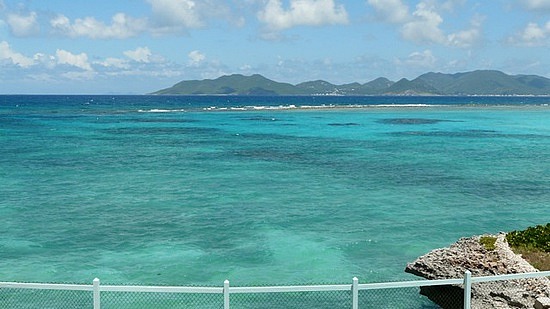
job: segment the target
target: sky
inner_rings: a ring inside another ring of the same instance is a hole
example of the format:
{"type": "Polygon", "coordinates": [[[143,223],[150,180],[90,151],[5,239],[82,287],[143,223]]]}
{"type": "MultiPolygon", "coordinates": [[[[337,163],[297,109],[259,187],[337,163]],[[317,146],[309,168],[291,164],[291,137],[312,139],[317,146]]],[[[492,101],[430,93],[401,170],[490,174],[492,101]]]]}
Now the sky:
{"type": "Polygon", "coordinates": [[[380,76],[396,81],[403,78],[413,79],[426,72],[456,73],[483,69],[500,70],[508,74],[535,74],[550,78],[550,0],[423,0],[417,1],[387,0],[99,0],[0,0],[0,94],[144,94],[168,87],[182,80],[211,79],[230,74],[259,74],[280,82],[296,83],[320,79],[336,84],[356,82],[365,83],[380,76]]]}

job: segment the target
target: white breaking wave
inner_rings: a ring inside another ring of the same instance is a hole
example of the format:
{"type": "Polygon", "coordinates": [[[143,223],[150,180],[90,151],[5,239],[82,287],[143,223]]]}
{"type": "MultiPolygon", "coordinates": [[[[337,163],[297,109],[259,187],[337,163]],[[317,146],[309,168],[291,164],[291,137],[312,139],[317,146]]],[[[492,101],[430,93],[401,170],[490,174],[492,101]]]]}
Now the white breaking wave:
{"type": "Polygon", "coordinates": [[[185,112],[185,110],[183,109],[159,109],[141,110],[141,109],[137,111],[143,113],[164,113],[181,112],[185,112]]]}
{"type": "Polygon", "coordinates": [[[211,106],[202,109],[205,111],[239,111],[262,110],[280,110],[301,109],[305,110],[310,109],[350,109],[357,108],[355,109],[372,108],[405,108],[412,107],[410,108],[419,107],[438,107],[443,105],[423,104],[372,104],[364,105],[360,104],[342,105],[332,105],[334,104],[326,105],[304,105],[298,106],[291,104],[293,105],[265,106],[251,106],[229,107],[223,107],[211,106]]]}

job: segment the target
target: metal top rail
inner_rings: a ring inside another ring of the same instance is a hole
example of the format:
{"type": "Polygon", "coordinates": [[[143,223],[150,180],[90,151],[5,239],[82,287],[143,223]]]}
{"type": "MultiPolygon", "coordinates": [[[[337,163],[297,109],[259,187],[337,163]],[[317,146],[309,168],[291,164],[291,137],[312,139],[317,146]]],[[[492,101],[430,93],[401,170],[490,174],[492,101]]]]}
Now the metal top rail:
{"type": "Polygon", "coordinates": [[[225,280],[222,287],[196,287],[174,286],[147,286],[125,285],[101,285],[98,278],[94,279],[92,285],[74,284],[25,283],[11,282],[0,282],[0,290],[16,289],[55,290],[92,291],[93,303],[93,309],[101,309],[101,292],[124,292],[147,293],[178,293],[201,294],[223,294],[223,309],[230,309],[230,294],[277,293],[313,292],[336,291],[351,291],[352,309],[359,309],[359,290],[369,290],[432,286],[459,285],[464,288],[463,309],[471,309],[471,293],[472,283],[522,279],[542,277],[550,277],[550,271],[514,274],[480,277],[472,277],[470,272],[466,271],[463,278],[434,280],[424,280],[358,284],[358,278],[354,277],[351,284],[323,285],[266,286],[246,287],[230,287],[229,281],[225,280]]]}
{"type": "MultiPolygon", "coordinates": [[[[175,286],[150,286],[128,285],[98,285],[100,291],[109,292],[138,292],[181,293],[193,293],[220,294],[224,293],[224,287],[197,287],[175,286]]],[[[314,292],[351,290],[354,284],[340,284],[336,285],[308,285],[276,286],[230,287],[229,293],[266,293],[289,292],[314,292]]],[[[420,280],[410,281],[390,282],[357,284],[357,289],[362,290],[384,289],[397,288],[449,285],[458,285],[464,283],[464,278],[458,278],[456,279],[420,280]]],[[[95,285],[91,284],[74,284],[40,283],[0,282],[0,288],[25,289],[56,290],[93,291],[95,285]]],[[[512,274],[489,276],[471,277],[471,282],[475,283],[510,280],[545,277],[550,277],[550,271],[512,274]]]]}
{"type": "Polygon", "coordinates": [[[93,291],[93,285],[77,284],[71,284],[37,283],[30,283],[8,282],[0,282],[0,288],[26,289],[51,290],[89,291],[93,291]]]}

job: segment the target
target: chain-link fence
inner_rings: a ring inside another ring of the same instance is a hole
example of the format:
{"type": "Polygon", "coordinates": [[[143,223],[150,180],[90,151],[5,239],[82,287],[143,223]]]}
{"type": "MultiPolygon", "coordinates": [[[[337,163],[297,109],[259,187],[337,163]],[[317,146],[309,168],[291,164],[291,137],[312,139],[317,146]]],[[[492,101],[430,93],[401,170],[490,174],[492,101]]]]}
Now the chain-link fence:
{"type": "Polygon", "coordinates": [[[7,287],[0,282],[0,308],[5,309],[34,309],[39,308],[43,309],[74,308],[93,308],[93,294],[91,290],[87,291],[66,289],[45,289],[48,285],[37,288],[31,288],[27,287],[23,288],[19,286],[7,287]]]}
{"type": "MultiPolygon", "coordinates": [[[[510,306],[517,305],[526,298],[521,289],[523,286],[536,296],[550,296],[549,281],[550,271],[534,273],[471,278],[467,273],[463,279],[431,280],[360,284],[355,277],[351,284],[333,285],[242,287],[229,286],[229,281],[224,282],[223,287],[195,287],[127,286],[100,285],[97,278],[92,285],[24,283],[0,282],[0,308],[5,309],[27,308],[58,309],[88,308],[99,309],[138,309],[153,308],[158,309],[193,308],[224,309],[273,308],[290,309],[294,308],[339,309],[378,308],[382,309],[417,308],[425,309],[446,308],[487,308],[484,296],[491,297],[497,301],[499,297],[510,306]],[[470,295],[464,291],[471,291],[470,295]]],[[[526,301],[534,302],[534,298],[526,301]]]]}
{"type": "Polygon", "coordinates": [[[101,309],[147,309],[151,308],[158,309],[193,308],[216,309],[223,309],[223,294],[176,293],[168,293],[162,292],[158,293],[144,292],[101,292],[101,309]]]}
{"type": "Polygon", "coordinates": [[[324,291],[302,292],[259,293],[245,293],[231,294],[230,301],[231,308],[251,309],[256,308],[290,309],[307,308],[352,308],[351,290],[347,291],[324,291]]]}
{"type": "Polygon", "coordinates": [[[363,290],[359,290],[358,308],[402,309],[436,309],[440,307],[426,297],[420,295],[420,287],[403,287],[399,288],[391,288],[381,289],[363,290]]]}

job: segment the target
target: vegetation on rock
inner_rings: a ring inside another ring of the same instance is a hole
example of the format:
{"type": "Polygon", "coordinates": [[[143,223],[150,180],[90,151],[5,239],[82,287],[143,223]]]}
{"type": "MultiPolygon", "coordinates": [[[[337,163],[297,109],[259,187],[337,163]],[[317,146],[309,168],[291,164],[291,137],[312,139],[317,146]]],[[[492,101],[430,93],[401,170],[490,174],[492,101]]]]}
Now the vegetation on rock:
{"type": "Polygon", "coordinates": [[[491,251],[495,249],[495,243],[497,239],[496,237],[492,236],[482,236],[480,239],[480,243],[483,245],[486,250],[491,251]]]}
{"type": "Polygon", "coordinates": [[[542,271],[550,270],[550,222],[545,225],[539,225],[520,231],[514,231],[507,233],[506,238],[510,246],[514,252],[523,256],[523,258],[536,268],[542,271]]]}

